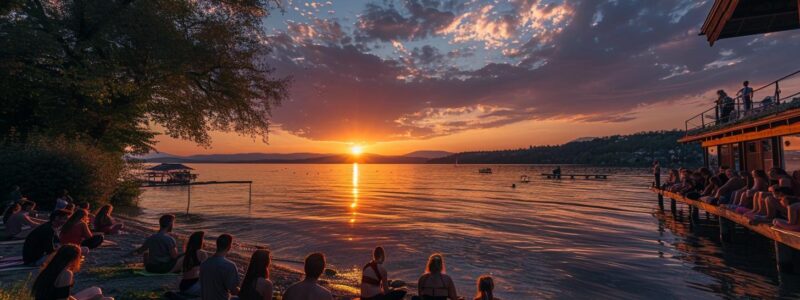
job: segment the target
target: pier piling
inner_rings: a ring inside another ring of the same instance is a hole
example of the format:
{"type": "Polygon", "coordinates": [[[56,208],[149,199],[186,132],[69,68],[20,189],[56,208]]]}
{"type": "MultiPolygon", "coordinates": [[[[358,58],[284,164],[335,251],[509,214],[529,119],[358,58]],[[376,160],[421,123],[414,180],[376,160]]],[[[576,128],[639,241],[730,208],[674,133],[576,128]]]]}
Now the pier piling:
{"type": "Polygon", "coordinates": [[[720,235],[720,239],[725,242],[733,242],[733,238],[735,233],[735,228],[736,224],[732,221],[726,218],[718,218],[719,220],[720,235]]]}
{"type": "Polygon", "coordinates": [[[658,204],[661,211],[665,210],[664,209],[664,202],[663,195],[659,194],[658,195],[658,204]]]}
{"type": "Polygon", "coordinates": [[[800,273],[800,251],[792,248],[778,241],[774,241],[775,249],[775,254],[777,266],[779,271],[783,273],[795,274],[800,273]]]}

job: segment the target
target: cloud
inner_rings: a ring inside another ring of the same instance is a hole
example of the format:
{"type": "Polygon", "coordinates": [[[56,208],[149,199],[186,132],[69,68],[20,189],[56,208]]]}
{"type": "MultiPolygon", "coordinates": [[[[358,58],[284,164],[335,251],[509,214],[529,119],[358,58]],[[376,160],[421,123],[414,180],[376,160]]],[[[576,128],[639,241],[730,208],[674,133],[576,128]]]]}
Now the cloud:
{"type": "Polygon", "coordinates": [[[378,40],[382,41],[422,39],[438,31],[451,22],[454,17],[452,12],[440,10],[438,2],[434,1],[426,1],[410,0],[405,3],[406,14],[402,13],[392,6],[386,7],[371,3],[367,4],[365,11],[358,19],[357,25],[356,40],[363,42],[378,40]]]}
{"type": "Polygon", "coordinates": [[[699,6],[690,1],[521,1],[484,3],[471,1],[456,5],[412,0],[398,9],[391,5],[368,4],[361,15],[352,19],[353,31],[347,31],[348,25],[339,26],[344,37],[330,27],[312,25],[313,30],[296,28],[269,38],[269,44],[275,49],[269,63],[281,74],[294,76],[291,99],[275,110],[274,121],[290,133],[315,140],[358,141],[382,141],[434,137],[477,128],[489,128],[526,120],[565,119],[577,122],[622,123],[638,118],[632,112],[639,107],[681,99],[704,97],[707,91],[738,86],[742,80],[749,79],[754,85],[771,81],[794,70],[786,61],[800,45],[800,31],[788,31],[766,36],[725,40],[712,49],[697,34],[711,3],[699,6]],[[347,38],[371,42],[369,49],[361,43],[326,43],[347,38]]]}

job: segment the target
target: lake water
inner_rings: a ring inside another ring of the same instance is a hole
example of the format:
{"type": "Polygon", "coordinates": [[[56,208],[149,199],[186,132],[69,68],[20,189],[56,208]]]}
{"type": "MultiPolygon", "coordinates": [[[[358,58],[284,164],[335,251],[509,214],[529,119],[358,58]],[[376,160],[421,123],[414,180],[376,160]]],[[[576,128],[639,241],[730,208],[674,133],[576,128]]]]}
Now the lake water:
{"type": "MultiPolygon", "coordinates": [[[[191,218],[178,219],[180,230],[205,230],[212,236],[224,232],[232,233],[240,241],[269,246],[275,258],[301,260],[309,252],[324,251],[330,264],[353,283],[359,278],[361,266],[369,261],[372,249],[379,244],[387,248],[390,277],[413,283],[423,271],[428,255],[438,251],[445,255],[447,273],[454,278],[460,295],[471,299],[475,290],[475,279],[483,273],[495,276],[498,296],[507,299],[553,298],[665,298],[698,299],[739,297],[794,298],[800,296],[800,281],[795,277],[779,275],[776,270],[771,242],[752,234],[739,233],[740,239],[736,244],[723,245],[719,240],[715,220],[703,220],[699,226],[690,227],[685,207],[683,217],[659,211],[655,195],[646,190],[651,181],[646,170],[563,167],[563,173],[612,173],[609,180],[549,180],[535,176],[552,168],[543,166],[492,166],[494,174],[478,174],[478,165],[306,165],[190,164],[200,176],[198,180],[252,180],[252,202],[248,200],[248,185],[216,185],[191,187],[191,218]],[[519,177],[526,174],[531,176],[531,183],[519,183],[519,177]]],[[[147,188],[140,203],[143,208],[142,219],[155,224],[158,214],[186,212],[187,187],[147,188]]]]}

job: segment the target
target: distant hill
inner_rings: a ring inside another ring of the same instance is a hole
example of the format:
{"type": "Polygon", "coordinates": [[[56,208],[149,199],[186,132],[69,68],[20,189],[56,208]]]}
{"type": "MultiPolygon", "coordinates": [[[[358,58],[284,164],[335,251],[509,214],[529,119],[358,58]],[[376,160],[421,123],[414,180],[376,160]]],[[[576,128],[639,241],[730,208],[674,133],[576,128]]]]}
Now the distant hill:
{"type": "Polygon", "coordinates": [[[618,166],[641,167],[650,166],[653,160],[657,159],[665,166],[698,166],[703,164],[703,156],[701,147],[696,144],[682,145],[676,142],[685,134],[681,131],[673,130],[636,133],[631,135],[619,135],[569,142],[563,145],[533,146],[528,148],[507,150],[466,152],[454,154],[446,157],[429,160],[429,163],[436,163],[451,164],[457,162],[461,164],[581,164],[603,166],[618,166]]]}
{"type": "MultiPolygon", "coordinates": [[[[174,155],[167,153],[148,153],[150,154],[132,157],[150,163],[299,163],[350,163],[355,162],[354,156],[347,154],[292,153],[284,154],[278,153],[274,154],[264,153],[219,154],[202,155],[180,156],[174,155]]],[[[364,153],[358,157],[358,162],[371,163],[390,163],[394,164],[419,163],[425,163],[430,159],[426,157],[406,156],[387,156],[364,153]]],[[[430,155],[436,154],[433,152],[441,152],[439,157],[445,156],[450,153],[439,151],[421,151],[430,155]]]]}
{"type": "Polygon", "coordinates": [[[425,150],[421,150],[419,151],[415,151],[401,156],[408,157],[426,158],[428,159],[439,158],[448,156],[453,154],[455,153],[444,151],[425,150]]]}

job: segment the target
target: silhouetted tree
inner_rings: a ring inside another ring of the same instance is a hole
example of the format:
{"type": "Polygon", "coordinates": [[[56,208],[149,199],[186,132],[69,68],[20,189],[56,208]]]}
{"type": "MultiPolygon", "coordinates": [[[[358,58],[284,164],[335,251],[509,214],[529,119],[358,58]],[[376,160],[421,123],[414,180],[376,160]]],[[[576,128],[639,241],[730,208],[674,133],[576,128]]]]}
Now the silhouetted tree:
{"type": "Polygon", "coordinates": [[[31,135],[58,136],[84,141],[110,151],[147,150],[152,146],[156,128],[161,129],[169,136],[191,140],[206,145],[210,143],[209,130],[230,131],[266,139],[271,108],[287,96],[287,78],[275,78],[264,60],[270,49],[265,42],[263,20],[276,5],[260,0],[5,0],[0,2],[0,134],[3,140],[25,141],[31,135]]]}

